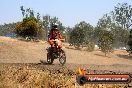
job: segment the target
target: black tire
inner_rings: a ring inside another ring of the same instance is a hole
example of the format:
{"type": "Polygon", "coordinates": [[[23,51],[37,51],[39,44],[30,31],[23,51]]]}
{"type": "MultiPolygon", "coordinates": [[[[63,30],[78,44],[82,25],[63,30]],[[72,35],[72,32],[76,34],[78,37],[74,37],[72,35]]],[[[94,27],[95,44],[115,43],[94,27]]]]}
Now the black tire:
{"type": "Polygon", "coordinates": [[[47,62],[48,64],[52,64],[54,60],[49,54],[48,52],[47,55],[47,62]]]}
{"type": "Polygon", "coordinates": [[[63,65],[66,63],[66,56],[64,51],[62,49],[60,53],[59,60],[60,64],[63,65]]]}
{"type": "Polygon", "coordinates": [[[80,86],[84,85],[87,81],[87,79],[83,76],[77,76],[76,78],[77,82],[80,86]]]}

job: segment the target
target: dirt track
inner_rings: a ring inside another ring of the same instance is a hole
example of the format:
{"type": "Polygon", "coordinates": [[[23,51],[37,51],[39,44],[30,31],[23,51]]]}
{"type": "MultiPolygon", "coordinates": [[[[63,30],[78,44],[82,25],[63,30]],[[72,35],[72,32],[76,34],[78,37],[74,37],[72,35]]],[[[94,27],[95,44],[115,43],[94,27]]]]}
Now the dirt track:
{"type": "Polygon", "coordinates": [[[87,84],[83,86],[79,86],[76,81],[76,74],[78,71],[78,67],[81,66],[86,69],[88,74],[102,74],[106,73],[117,74],[124,74],[122,73],[128,74],[126,73],[132,74],[132,57],[127,55],[126,51],[120,50],[116,50],[114,53],[110,54],[106,57],[104,57],[104,54],[98,50],[92,51],[94,52],[89,52],[82,50],[77,50],[72,47],[70,47],[65,42],[65,48],[67,59],[67,63],[63,66],[59,65],[58,59],[57,61],[56,59],[53,65],[48,65],[46,62],[46,49],[49,45],[45,42],[42,41],[38,42],[31,42],[21,41],[17,39],[13,39],[4,37],[0,37],[0,88],[131,88],[132,86],[132,82],[128,84],[87,84]],[[42,62],[39,61],[41,60],[42,62]]]}
{"type": "MultiPolygon", "coordinates": [[[[75,68],[81,65],[82,65],[87,69],[104,70],[110,70],[119,71],[132,72],[132,56],[128,56],[128,54],[126,51],[120,50],[116,50],[114,53],[110,54],[106,57],[105,57],[103,53],[98,50],[96,50],[93,52],[89,52],[82,50],[77,50],[72,47],[69,47],[68,44],[65,44],[65,49],[67,58],[67,62],[65,66],[69,67],[70,68],[75,68]]],[[[44,60],[42,61],[46,62],[46,48],[49,46],[47,42],[39,41],[41,42],[31,42],[21,41],[17,39],[12,39],[4,37],[0,37],[0,63],[36,63],[36,64],[40,63],[40,60],[44,60]]],[[[55,67],[58,63],[59,64],[58,60],[55,60],[54,65],[55,67]]]]}

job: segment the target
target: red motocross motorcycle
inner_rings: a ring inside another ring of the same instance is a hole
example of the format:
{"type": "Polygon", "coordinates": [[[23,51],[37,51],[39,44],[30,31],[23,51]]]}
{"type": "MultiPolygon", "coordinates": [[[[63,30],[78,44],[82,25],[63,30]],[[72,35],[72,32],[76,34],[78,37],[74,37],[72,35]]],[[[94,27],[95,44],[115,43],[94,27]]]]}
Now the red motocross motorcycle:
{"type": "MultiPolygon", "coordinates": [[[[58,58],[61,65],[64,65],[66,62],[66,56],[64,50],[63,51],[62,46],[63,48],[61,40],[57,39],[53,40],[50,40],[54,42],[54,47],[51,47],[47,48],[47,62],[48,64],[52,64],[55,58],[56,60],[58,58]]],[[[64,40],[64,39],[63,38],[63,40],[64,40]]]]}

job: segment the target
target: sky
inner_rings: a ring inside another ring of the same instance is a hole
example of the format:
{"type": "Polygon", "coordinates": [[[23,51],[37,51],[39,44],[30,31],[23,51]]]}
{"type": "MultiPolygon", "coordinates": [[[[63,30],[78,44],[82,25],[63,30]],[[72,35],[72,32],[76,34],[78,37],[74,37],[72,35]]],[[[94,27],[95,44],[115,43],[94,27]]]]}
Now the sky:
{"type": "Polygon", "coordinates": [[[32,8],[36,13],[39,12],[41,16],[41,17],[48,14],[53,17],[54,16],[58,17],[61,22],[62,22],[64,26],[68,26],[72,27],[76,24],[82,21],[87,21],[85,22],[92,24],[90,25],[96,26],[96,25],[98,21],[104,14],[108,13],[114,9],[114,5],[115,6],[119,3],[125,3],[123,2],[130,4],[128,5],[132,5],[132,0],[1,0],[0,3],[0,24],[8,23],[17,22],[22,20],[22,14],[20,8],[20,6],[24,6],[26,8],[32,8]]]}

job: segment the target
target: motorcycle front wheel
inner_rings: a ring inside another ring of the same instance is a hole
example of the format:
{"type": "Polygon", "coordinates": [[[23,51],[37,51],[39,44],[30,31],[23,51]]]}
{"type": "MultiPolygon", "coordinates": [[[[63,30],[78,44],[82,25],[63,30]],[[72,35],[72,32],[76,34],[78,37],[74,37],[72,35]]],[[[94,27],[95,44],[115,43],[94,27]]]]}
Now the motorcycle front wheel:
{"type": "Polygon", "coordinates": [[[66,62],[66,56],[64,51],[62,49],[60,52],[59,61],[61,65],[64,65],[66,62]]]}
{"type": "Polygon", "coordinates": [[[47,62],[48,64],[52,64],[54,60],[49,54],[48,52],[47,55],[47,62]]]}

